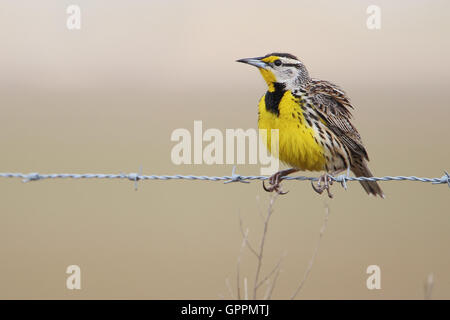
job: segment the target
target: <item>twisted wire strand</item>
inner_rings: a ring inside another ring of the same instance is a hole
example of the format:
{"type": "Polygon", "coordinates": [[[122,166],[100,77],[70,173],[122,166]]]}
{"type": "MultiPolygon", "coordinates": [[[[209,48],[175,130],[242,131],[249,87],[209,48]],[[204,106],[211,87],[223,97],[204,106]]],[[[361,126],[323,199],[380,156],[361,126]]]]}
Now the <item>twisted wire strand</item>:
{"type": "MultiPolygon", "coordinates": [[[[49,179],[127,179],[132,181],[155,180],[190,180],[213,181],[224,181],[225,183],[236,182],[248,183],[253,180],[268,180],[269,176],[244,176],[236,173],[236,167],[234,167],[231,176],[225,176],[181,175],[143,175],[139,173],[135,173],[123,174],[125,173],[115,174],[87,173],[80,174],[72,173],[55,173],[51,174],[27,173],[29,174],[13,172],[0,173],[0,178],[19,178],[26,182],[49,179]]],[[[346,188],[346,182],[353,181],[408,181],[423,182],[435,184],[447,184],[450,188],[450,176],[446,171],[441,178],[432,178],[412,176],[394,176],[372,177],[351,177],[346,174],[337,176],[331,176],[331,179],[336,182],[341,183],[344,188],[346,188]]],[[[298,176],[288,176],[282,178],[282,180],[317,181],[318,177],[298,176]]]]}

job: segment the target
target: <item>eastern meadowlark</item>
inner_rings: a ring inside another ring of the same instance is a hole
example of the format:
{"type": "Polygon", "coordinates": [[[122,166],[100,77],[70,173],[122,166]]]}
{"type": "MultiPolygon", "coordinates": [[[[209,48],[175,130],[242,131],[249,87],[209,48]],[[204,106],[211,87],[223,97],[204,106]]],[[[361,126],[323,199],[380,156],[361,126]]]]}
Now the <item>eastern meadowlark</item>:
{"type": "MultiPolygon", "coordinates": [[[[280,160],[293,168],[277,172],[269,178],[270,187],[266,188],[263,184],[265,190],[283,193],[280,186],[281,178],[299,170],[320,171],[327,172],[319,180],[316,187],[312,182],[313,189],[320,194],[327,189],[328,196],[332,197],[329,188],[333,181],[330,176],[349,169],[357,176],[371,177],[372,175],[367,165],[369,158],[359,133],[351,122],[351,112],[353,108],[347,95],[336,85],[330,82],[311,78],[303,63],[291,54],[281,53],[272,53],[262,57],[242,59],[236,61],[252,65],[258,68],[268,86],[268,90],[259,101],[259,113],[258,124],[259,128],[268,130],[279,129],[279,139],[278,154],[280,160]]],[[[367,193],[384,197],[383,193],[377,182],[361,181],[361,184],[367,193]]],[[[267,147],[271,149],[270,133],[268,134],[267,147]]]]}

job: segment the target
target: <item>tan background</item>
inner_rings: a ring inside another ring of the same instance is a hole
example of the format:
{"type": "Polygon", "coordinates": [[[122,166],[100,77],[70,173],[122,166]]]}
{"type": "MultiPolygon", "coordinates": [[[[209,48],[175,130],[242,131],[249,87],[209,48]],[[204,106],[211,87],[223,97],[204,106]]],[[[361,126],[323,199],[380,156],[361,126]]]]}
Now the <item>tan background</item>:
{"type": "MultiPolygon", "coordinates": [[[[170,162],[171,132],[180,127],[192,129],[194,120],[203,120],[205,128],[256,128],[256,104],[266,87],[256,70],[233,61],[239,58],[256,56],[275,51],[290,52],[302,58],[312,76],[337,82],[348,92],[357,107],[354,121],[362,134],[372,160],[370,166],[376,175],[411,175],[440,177],[450,164],[449,142],[450,26],[448,1],[376,1],[382,10],[382,29],[376,32],[366,29],[366,8],[372,1],[150,1],[3,1],[0,7],[0,120],[1,172],[136,172],[141,164],[145,174],[194,174],[225,175],[231,173],[231,166],[175,166],[170,162]],[[76,2],[82,9],[82,30],[66,30],[66,6],[76,2]]],[[[136,193],[130,181],[42,181],[24,184],[17,180],[0,179],[0,298],[208,298],[229,297],[225,284],[227,276],[234,287],[236,263],[241,241],[238,225],[238,210],[250,232],[250,239],[255,242],[262,228],[257,208],[267,208],[268,196],[258,183],[225,185],[219,182],[157,181],[140,183],[136,193]],[[82,268],[82,291],[65,290],[66,266],[76,264],[82,268]]],[[[330,219],[311,275],[298,298],[386,298],[423,298],[424,279],[432,271],[435,276],[434,299],[450,298],[450,191],[448,186],[401,182],[382,183],[387,200],[369,198],[358,184],[351,183],[347,192],[335,185],[335,199],[330,201],[314,193],[308,183],[292,182],[284,183],[290,194],[277,200],[267,239],[264,272],[286,249],[287,253],[273,298],[288,298],[302,277],[315,246],[323,220],[325,200],[331,207],[330,219]],[[372,263],[382,267],[382,290],[366,290],[366,267],[372,263]]],[[[255,258],[247,253],[243,256],[242,275],[254,279],[255,258]]],[[[259,166],[239,166],[240,174],[258,174],[259,166]]]]}

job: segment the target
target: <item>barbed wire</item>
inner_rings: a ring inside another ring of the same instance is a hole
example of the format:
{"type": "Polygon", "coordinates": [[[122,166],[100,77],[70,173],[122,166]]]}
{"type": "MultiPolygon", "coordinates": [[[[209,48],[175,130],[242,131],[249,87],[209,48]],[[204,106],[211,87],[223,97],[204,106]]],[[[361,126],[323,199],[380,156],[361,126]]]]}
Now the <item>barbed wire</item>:
{"type": "MultiPolygon", "coordinates": [[[[87,173],[78,174],[74,173],[55,173],[51,174],[29,173],[28,174],[13,172],[0,173],[0,178],[20,178],[24,182],[35,181],[49,179],[127,179],[135,182],[135,187],[137,190],[137,182],[147,180],[189,180],[212,181],[223,181],[227,183],[235,182],[248,183],[253,180],[268,180],[269,176],[249,176],[241,175],[236,173],[236,167],[233,167],[231,176],[215,176],[193,175],[143,175],[141,167],[139,173],[117,174],[87,173]]],[[[341,184],[346,190],[347,186],[346,182],[357,181],[409,181],[424,182],[434,184],[447,184],[450,188],[450,176],[448,172],[444,171],[444,175],[439,178],[431,178],[412,176],[394,176],[372,177],[355,177],[349,176],[349,173],[336,176],[331,176],[332,180],[341,184]]],[[[297,176],[287,176],[280,179],[283,180],[312,181],[317,181],[319,177],[297,176]]]]}

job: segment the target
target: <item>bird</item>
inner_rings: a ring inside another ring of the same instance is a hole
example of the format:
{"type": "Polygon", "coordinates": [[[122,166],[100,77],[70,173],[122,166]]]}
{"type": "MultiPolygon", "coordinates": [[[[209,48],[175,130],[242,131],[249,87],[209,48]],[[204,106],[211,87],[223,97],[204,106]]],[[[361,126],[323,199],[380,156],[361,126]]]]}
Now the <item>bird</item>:
{"type": "MultiPolygon", "coordinates": [[[[352,111],[353,107],[347,94],[337,85],[328,81],[311,78],[304,64],[294,55],[287,53],[271,53],[260,57],[240,59],[236,62],[244,63],[258,68],[268,87],[267,92],[260,98],[258,106],[258,127],[269,132],[273,129],[278,129],[278,148],[276,156],[291,168],[279,171],[268,179],[269,187],[263,186],[266,191],[284,194],[281,187],[281,178],[298,171],[315,171],[326,172],[318,178],[316,185],[311,181],[312,187],[317,193],[321,194],[326,190],[329,197],[334,197],[329,188],[333,181],[332,177],[346,170],[348,175],[350,169],[356,176],[373,177],[368,165],[369,157],[360,135],[352,122],[352,111]]],[[[384,193],[376,181],[360,181],[361,185],[369,195],[385,197],[384,193]]],[[[272,154],[270,134],[267,134],[267,148],[272,154]]]]}

